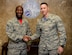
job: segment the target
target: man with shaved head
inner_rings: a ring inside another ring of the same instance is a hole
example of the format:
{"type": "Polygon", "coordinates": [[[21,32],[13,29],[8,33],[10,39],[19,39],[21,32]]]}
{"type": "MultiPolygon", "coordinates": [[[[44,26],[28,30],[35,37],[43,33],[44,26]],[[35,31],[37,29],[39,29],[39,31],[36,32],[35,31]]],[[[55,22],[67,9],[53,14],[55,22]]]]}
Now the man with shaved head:
{"type": "Polygon", "coordinates": [[[39,53],[37,54],[42,55],[55,55],[62,54],[64,50],[64,46],[66,45],[66,33],[63,23],[61,19],[58,15],[52,14],[49,13],[49,6],[46,2],[42,2],[40,5],[42,15],[43,15],[42,19],[39,19],[36,27],[36,33],[33,35],[29,37],[30,36],[26,36],[26,38],[25,39],[34,40],[40,37],[39,49],[39,53]],[[30,38],[31,38],[32,39],[30,39],[30,38]]]}
{"type": "Polygon", "coordinates": [[[30,29],[28,23],[28,21],[24,18],[23,17],[23,10],[22,6],[18,5],[20,6],[17,6],[15,11],[16,15],[16,16],[12,18],[12,19],[7,22],[6,31],[7,34],[9,39],[8,50],[8,55],[27,55],[27,42],[24,41],[24,35],[29,35],[30,37],[31,34],[30,29]]]}

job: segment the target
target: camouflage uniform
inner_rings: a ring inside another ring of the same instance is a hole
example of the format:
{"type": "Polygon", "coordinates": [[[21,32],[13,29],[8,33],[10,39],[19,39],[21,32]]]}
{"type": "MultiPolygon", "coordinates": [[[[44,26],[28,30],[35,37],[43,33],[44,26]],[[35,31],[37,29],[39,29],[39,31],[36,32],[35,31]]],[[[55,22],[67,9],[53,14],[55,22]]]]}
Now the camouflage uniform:
{"type": "Polygon", "coordinates": [[[8,51],[8,55],[27,55],[27,43],[22,40],[23,36],[25,35],[29,35],[30,37],[31,34],[29,26],[27,20],[25,19],[22,20],[22,24],[21,25],[15,16],[14,18],[11,19],[13,20],[9,20],[6,27],[6,32],[9,38],[8,51]]]}
{"type": "Polygon", "coordinates": [[[57,50],[59,46],[64,46],[66,43],[66,34],[64,26],[62,22],[62,21],[59,16],[53,14],[49,14],[48,18],[44,18],[44,16],[42,19],[38,20],[37,29],[36,27],[36,32],[33,36],[32,34],[31,39],[33,40],[39,37],[40,37],[39,50],[39,55],[49,55],[47,54],[53,55],[57,55],[57,53],[58,55],[57,50]]]}

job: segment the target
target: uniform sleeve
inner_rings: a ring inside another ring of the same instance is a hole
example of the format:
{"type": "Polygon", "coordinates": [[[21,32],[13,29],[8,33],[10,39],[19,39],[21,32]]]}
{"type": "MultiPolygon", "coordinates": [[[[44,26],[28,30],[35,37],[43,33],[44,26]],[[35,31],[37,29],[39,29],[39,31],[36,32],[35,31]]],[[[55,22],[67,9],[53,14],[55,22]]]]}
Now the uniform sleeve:
{"type": "Polygon", "coordinates": [[[6,26],[6,32],[9,38],[10,39],[15,42],[23,41],[22,40],[23,37],[19,35],[16,34],[14,30],[13,25],[11,22],[8,22],[6,26]]]}
{"type": "Polygon", "coordinates": [[[32,34],[28,23],[27,24],[27,30],[26,34],[29,36],[33,35],[32,34]]]}
{"type": "Polygon", "coordinates": [[[39,38],[41,34],[41,30],[42,31],[40,27],[40,26],[39,22],[36,26],[36,33],[33,35],[31,37],[32,40],[39,38]]]}
{"type": "Polygon", "coordinates": [[[57,17],[56,21],[57,19],[57,28],[59,35],[60,42],[60,46],[65,46],[66,42],[66,32],[62,21],[60,17],[57,17]]]}
{"type": "MultiPolygon", "coordinates": [[[[29,36],[33,35],[32,34],[28,23],[27,21],[27,33],[25,33],[29,36]]],[[[31,41],[27,42],[27,45],[31,45],[32,41],[30,40],[31,41]]]]}

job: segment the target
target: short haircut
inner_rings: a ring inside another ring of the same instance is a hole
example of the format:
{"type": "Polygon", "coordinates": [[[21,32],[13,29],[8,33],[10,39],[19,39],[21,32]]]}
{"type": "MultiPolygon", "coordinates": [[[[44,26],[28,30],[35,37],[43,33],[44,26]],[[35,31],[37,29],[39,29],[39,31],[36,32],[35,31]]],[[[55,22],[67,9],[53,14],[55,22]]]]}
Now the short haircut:
{"type": "Polygon", "coordinates": [[[18,7],[21,7],[23,12],[23,8],[20,4],[19,6],[17,6],[15,11],[17,11],[18,7]]]}
{"type": "Polygon", "coordinates": [[[48,6],[49,5],[45,2],[43,2],[39,5],[43,5],[44,4],[48,6]]]}

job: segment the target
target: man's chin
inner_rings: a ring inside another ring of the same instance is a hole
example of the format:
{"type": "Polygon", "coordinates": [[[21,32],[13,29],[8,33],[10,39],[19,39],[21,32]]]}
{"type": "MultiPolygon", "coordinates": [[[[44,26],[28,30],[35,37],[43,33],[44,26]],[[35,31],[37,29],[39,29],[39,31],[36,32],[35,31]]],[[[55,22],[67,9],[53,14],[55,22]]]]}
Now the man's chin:
{"type": "Polygon", "coordinates": [[[44,16],[46,14],[43,12],[40,13],[44,16]]]}
{"type": "Polygon", "coordinates": [[[16,15],[17,19],[22,19],[22,16],[17,16],[16,15]]]}

